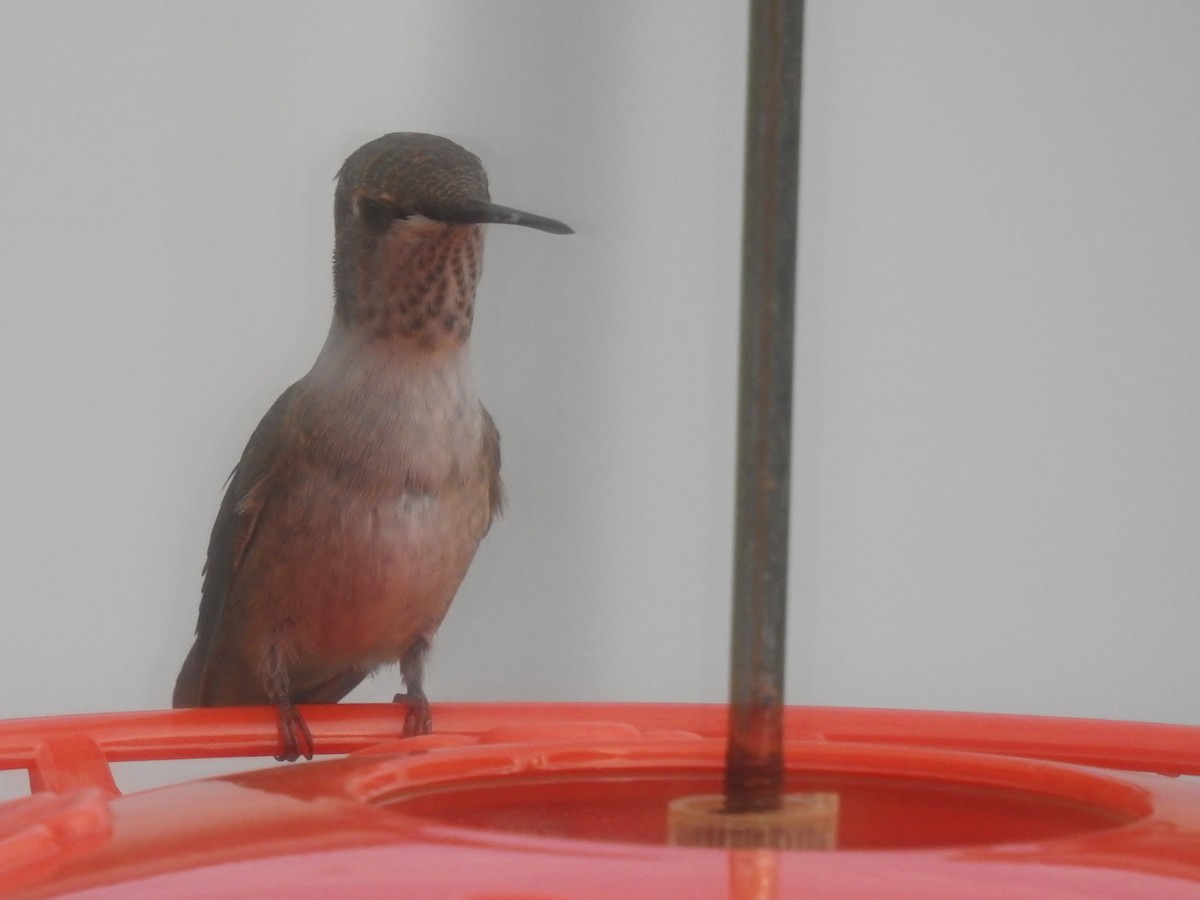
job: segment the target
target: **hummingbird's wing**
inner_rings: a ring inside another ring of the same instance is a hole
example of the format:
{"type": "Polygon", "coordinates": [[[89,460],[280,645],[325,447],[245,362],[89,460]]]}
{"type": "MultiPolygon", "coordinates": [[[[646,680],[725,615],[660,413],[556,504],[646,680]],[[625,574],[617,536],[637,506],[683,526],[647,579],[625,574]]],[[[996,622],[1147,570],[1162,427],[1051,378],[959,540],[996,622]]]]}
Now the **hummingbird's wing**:
{"type": "Polygon", "coordinates": [[[257,426],[231,475],[211,533],[203,579],[201,599],[195,641],[177,679],[173,700],[173,707],[198,706],[205,667],[225,602],[230,593],[240,565],[254,537],[255,528],[266,501],[265,485],[273,469],[278,450],[277,437],[300,387],[299,381],[287,389],[275,402],[257,426]]]}
{"type": "Polygon", "coordinates": [[[489,529],[491,523],[503,513],[504,491],[500,475],[501,462],[500,435],[493,419],[485,407],[481,407],[483,415],[483,453],[481,457],[489,486],[489,529]]]}

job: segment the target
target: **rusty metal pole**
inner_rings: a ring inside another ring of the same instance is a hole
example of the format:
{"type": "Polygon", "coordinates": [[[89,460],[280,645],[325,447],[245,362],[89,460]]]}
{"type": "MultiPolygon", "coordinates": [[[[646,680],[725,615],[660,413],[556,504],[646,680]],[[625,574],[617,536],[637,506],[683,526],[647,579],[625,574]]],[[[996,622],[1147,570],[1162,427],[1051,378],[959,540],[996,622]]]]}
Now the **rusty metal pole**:
{"type": "Polygon", "coordinates": [[[725,811],[735,813],[780,809],[783,784],[782,723],[786,625],[795,285],[797,234],[801,68],[804,0],[751,0],[751,14],[744,198],[736,524],[733,593],[730,722],[725,789],[725,811]]]}

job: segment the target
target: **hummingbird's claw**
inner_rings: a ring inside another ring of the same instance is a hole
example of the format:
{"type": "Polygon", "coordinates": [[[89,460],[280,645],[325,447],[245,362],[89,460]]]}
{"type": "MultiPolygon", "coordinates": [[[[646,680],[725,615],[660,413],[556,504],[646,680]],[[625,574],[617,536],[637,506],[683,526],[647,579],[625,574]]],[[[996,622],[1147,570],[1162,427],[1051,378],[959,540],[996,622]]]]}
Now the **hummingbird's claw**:
{"type": "Polygon", "coordinates": [[[399,693],[394,696],[393,702],[407,704],[408,708],[405,718],[403,737],[410,737],[428,734],[432,731],[432,721],[429,703],[424,693],[411,692],[399,693]]]}
{"type": "Polygon", "coordinates": [[[314,744],[310,729],[298,709],[291,702],[278,705],[278,719],[282,748],[282,752],[274,758],[278,761],[294,762],[301,756],[309,760],[313,758],[314,744]]]}

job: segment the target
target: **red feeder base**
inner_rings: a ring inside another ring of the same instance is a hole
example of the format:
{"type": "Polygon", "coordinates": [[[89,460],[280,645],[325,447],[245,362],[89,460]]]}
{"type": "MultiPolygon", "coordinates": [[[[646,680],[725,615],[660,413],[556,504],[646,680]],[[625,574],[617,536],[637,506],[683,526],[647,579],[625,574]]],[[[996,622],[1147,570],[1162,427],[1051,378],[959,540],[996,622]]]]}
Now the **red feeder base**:
{"type": "Polygon", "coordinates": [[[347,758],[265,769],[121,796],[112,781],[108,761],[275,752],[272,710],[205,710],[0,722],[0,766],[28,768],[36,794],[0,805],[0,893],[120,897],[275,896],[512,898],[711,897],[1185,897],[1200,896],[1200,785],[1146,773],[1193,774],[1200,770],[1200,728],[1007,716],[872,710],[789,709],[788,791],[837,793],[841,805],[836,850],[771,852],[667,846],[667,802],[681,796],[719,792],[724,754],[724,707],[629,705],[447,705],[433,710],[439,733],[409,740],[386,739],[400,730],[402,707],[313,707],[305,710],[320,752],[351,753],[347,758]]]}

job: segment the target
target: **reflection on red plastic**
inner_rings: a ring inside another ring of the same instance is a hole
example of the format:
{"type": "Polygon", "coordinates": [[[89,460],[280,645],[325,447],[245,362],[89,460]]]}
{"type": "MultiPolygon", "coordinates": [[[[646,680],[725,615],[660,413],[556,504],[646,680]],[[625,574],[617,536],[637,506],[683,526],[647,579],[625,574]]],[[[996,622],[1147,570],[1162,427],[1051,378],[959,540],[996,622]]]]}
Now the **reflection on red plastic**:
{"type": "Polygon", "coordinates": [[[755,853],[665,846],[665,803],[675,797],[719,791],[726,709],[721,706],[496,704],[434,707],[435,735],[399,740],[404,710],[392,705],[305,708],[320,753],[353,755],[328,761],[271,768],[125,796],[117,795],[106,761],[275,754],[277,735],[271,709],[194,710],[0,722],[0,767],[28,769],[35,796],[0,805],[0,891],[33,890],[44,895],[99,890],[106,896],[210,896],[683,897],[759,896],[904,897],[1200,896],[1200,786],[1146,773],[1200,774],[1200,729],[1183,726],[932,712],[795,708],[787,712],[789,791],[837,791],[842,807],[837,852],[755,853]]]}
{"type": "Polygon", "coordinates": [[[52,874],[68,856],[100,849],[110,837],[111,822],[106,793],[96,789],[85,789],[60,794],[45,792],[0,805],[0,883],[6,891],[37,882],[52,874]]]}

